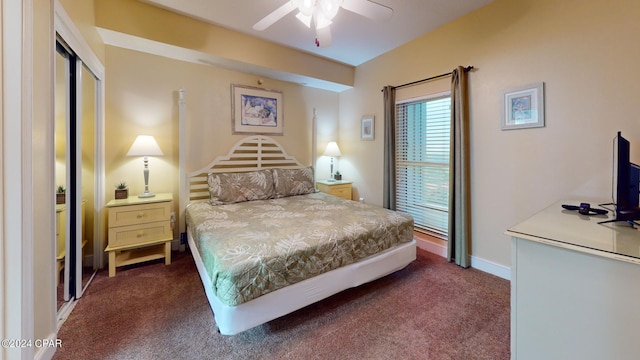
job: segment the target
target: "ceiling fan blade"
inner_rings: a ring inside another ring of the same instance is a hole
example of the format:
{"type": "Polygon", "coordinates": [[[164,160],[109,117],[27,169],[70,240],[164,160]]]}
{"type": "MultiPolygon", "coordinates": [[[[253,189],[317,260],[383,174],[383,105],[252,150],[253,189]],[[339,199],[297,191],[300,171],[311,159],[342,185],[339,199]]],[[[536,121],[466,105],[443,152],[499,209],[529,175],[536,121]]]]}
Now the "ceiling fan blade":
{"type": "Polygon", "coordinates": [[[253,29],[257,31],[262,31],[266,29],[285,16],[297,8],[291,1],[287,1],[286,3],[266,16],[262,19],[253,25],[253,29]]]}
{"type": "Polygon", "coordinates": [[[319,47],[323,48],[328,47],[332,44],[332,39],[330,30],[330,26],[326,26],[324,27],[316,30],[316,46],[319,47]]]}
{"type": "Polygon", "coordinates": [[[383,5],[367,0],[343,0],[342,7],[347,10],[363,16],[376,21],[385,21],[391,18],[393,14],[393,9],[383,5]]]}

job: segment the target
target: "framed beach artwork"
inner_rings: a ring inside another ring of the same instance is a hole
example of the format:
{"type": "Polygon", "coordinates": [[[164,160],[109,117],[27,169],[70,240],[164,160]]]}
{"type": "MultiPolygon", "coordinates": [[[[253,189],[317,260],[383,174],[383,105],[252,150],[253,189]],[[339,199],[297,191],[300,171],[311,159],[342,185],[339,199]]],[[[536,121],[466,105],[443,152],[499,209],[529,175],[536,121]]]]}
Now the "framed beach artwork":
{"type": "Polygon", "coordinates": [[[284,116],[283,115],[283,94],[281,91],[231,84],[232,100],[232,134],[252,134],[283,135],[284,116]]]}
{"type": "Polygon", "coordinates": [[[361,122],[361,140],[374,140],[374,116],[372,115],[366,115],[362,117],[361,122]]]}
{"type": "Polygon", "coordinates": [[[544,84],[543,82],[515,88],[505,92],[502,97],[501,126],[502,130],[542,127],[545,127],[544,108],[544,84]]]}

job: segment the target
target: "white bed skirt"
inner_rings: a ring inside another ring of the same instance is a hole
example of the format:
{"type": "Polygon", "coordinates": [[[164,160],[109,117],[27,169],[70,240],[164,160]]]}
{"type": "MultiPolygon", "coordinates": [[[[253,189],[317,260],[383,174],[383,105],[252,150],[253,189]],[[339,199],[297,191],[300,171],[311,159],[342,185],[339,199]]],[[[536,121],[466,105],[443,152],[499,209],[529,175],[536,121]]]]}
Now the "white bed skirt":
{"type": "Polygon", "coordinates": [[[237,306],[229,306],[221,302],[213,293],[211,280],[206,271],[189,229],[187,229],[188,242],[198,271],[205,289],[206,295],[213,311],[216,324],[220,333],[224,335],[233,335],[267,322],[324,299],[339,292],[380,278],[403,268],[416,259],[416,242],[402,243],[381,253],[368,257],[357,262],[328,272],[286,287],[272,292],[237,306]]]}

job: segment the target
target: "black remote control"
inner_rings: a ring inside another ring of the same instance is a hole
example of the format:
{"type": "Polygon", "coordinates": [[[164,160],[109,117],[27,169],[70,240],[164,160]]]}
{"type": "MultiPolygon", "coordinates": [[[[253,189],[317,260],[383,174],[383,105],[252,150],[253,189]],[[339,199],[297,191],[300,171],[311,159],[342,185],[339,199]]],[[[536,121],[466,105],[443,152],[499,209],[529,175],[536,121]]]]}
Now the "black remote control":
{"type": "Polygon", "coordinates": [[[578,211],[580,214],[585,215],[590,215],[594,214],[603,215],[608,213],[608,211],[604,209],[601,209],[591,208],[589,203],[581,203],[580,206],[570,205],[565,205],[567,204],[560,205],[565,209],[574,211],[578,211]]]}

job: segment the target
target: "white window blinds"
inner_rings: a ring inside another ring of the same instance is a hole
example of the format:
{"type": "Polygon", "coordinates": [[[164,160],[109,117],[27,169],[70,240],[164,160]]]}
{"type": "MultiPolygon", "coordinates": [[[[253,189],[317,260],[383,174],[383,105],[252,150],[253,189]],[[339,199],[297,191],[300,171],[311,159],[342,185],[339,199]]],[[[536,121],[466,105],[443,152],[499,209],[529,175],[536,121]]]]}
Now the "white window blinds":
{"type": "Polygon", "coordinates": [[[396,136],[396,209],[413,215],[416,228],[432,232],[446,238],[448,226],[449,161],[450,127],[450,95],[441,95],[437,97],[396,103],[396,119],[397,123],[396,136]]]}

